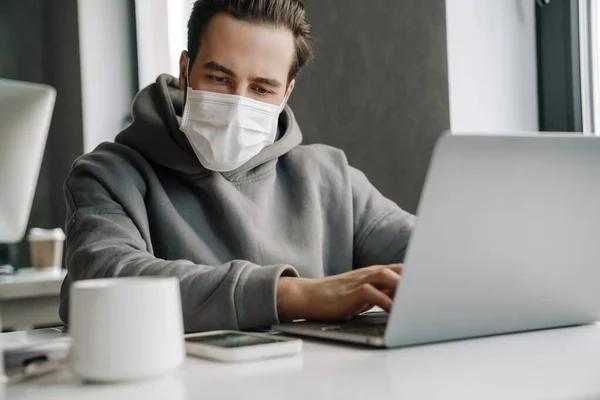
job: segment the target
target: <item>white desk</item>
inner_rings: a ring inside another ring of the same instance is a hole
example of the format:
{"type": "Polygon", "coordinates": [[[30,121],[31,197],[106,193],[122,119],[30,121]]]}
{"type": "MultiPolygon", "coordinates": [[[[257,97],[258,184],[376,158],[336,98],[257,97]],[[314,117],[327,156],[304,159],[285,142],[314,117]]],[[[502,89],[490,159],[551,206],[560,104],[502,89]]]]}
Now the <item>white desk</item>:
{"type": "Polygon", "coordinates": [[[58,312],[60,300],[60,288],[67,271],[63,269],[58,271],[41,273],[28,271],[18,273],[12,276],[6,276],[0,277],[0,314],[3,328],[21,329],[38,325],[44,325],[61,324],[58,312]]]}
{"type": "Polygon", "coordinates": [[[596,326],[579,327],[392,350],[377,350],[306,341],[303,358],[264,361],[257,363],[227,365],[189,358],[182,369],[173,375],[154,381],[130,384],[110,385],[84,385],[65,368],[57,373],[26,383],[6,388],[7,398],[16,400],[53,399],[67,400],[72,399],[166,399],[170,400],[193,399],[334,399],[504,399],[591,399],[600,397],[600,327],[596,326]]]}

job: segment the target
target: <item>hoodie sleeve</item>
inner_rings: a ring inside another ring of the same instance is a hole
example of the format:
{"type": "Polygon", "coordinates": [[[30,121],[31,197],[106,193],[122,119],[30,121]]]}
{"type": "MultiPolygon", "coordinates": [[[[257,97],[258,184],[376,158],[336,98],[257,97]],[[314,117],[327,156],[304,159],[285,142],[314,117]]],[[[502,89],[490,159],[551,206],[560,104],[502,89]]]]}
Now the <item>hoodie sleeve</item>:
{"type": "Polygon", "coordinates": [[[405,211],[392,201],[384,197],[369,181],[365,174],[354,168],[350,167],[350,177],[352,188],[354,227],[355,236],[354,243],[354,269],[376,265],[384,265],[403,262],[409,239],[416,221],[416,217],[405,211]]]}
{"type": "Polygon", "coordinates": [[[249,329],[270,326],[279,323],[276,305],[276,288],[279,277],[283,275],[297,276],[296,270],[286,265],[260,266],[241,260],[234,261],[218,266],[200,265],[184,260],[169,261],[156,258],[147,250],[147,246],[134,222],[98,180],[89,176],[68,179],[64,187],[67,204],[67,222],[66,261],[68,273],[61,295],[60,315],[64,322],[68,323],[69,282],[86,279],[151,275],[177,277],[180,282],[185,332],[194,332],[223,329],[249,329]]]}

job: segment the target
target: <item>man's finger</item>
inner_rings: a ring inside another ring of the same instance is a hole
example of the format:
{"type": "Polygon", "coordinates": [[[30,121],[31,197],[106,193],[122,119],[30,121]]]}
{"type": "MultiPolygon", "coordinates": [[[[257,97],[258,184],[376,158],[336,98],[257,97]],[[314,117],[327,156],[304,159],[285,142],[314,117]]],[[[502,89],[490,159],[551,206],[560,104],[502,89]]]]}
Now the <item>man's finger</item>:
{"type": "Polygon", "coordinates": [[[391,298],[373,286],[369,284],[363,284],[358,288],[358,292],[359,298],[357,299],[359,304],[367,304],[381,307],[384,311],[390,312],[392,307],[393,302],[391,298]]]}
{"type": "Polygon", "coordinates": [[[403,264],[393,264],[385,266],[386,268],[391,270],[401,275],[403,268],[403,264]]]}
{"type": "Polygon", "coordinates": [[[382,268],[364,277],[363,283],[367,283],[371,285],[380,290],[389,290],[395,292],[396,289],[400,280],[400,275],[393,270],[389,268],[382,268]]]}

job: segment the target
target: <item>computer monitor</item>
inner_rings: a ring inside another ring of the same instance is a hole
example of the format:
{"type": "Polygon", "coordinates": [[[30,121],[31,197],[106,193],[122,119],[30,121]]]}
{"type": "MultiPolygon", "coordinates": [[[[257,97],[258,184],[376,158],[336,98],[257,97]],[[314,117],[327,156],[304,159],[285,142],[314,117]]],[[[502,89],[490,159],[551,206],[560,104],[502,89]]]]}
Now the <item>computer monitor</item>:
{"type": "Polygon", "coordinates": [[[19,242],[24,236],[29,217],[37,183],[55,102],[56,94],[55,89],[47,85],[35,84],[4,79],[0,79],[0,243],[10,244],[19,242]]]}

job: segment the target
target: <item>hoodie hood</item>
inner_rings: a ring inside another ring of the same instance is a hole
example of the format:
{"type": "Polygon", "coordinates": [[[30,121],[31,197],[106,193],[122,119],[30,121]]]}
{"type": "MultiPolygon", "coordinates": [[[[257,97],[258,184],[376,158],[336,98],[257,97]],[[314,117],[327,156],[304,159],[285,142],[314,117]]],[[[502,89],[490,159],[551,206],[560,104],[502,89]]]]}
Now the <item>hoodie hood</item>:
{"type": "MultiPolygon", "coordinates": [[[[179,89],[177,79],[169,75],[163,74],[158,77],[155,83],[150,85],[139,92],[133,102],[132,111],[133,122],[116,137],[115,142],[132,148],[154,163],[169,169],[178,171],[187,175],[196,175],[215,174],[203,166],[196,157],[185,135],[179,128],[179,121],[183,113],[184,101],[184,92],[179,89]]],[[[287,105],[279,118],[279,138],[274,144],[265,148],[257,155],[236,170],[222,174],[227,177],[239,176],[261,165],[276,161],[280,157],[288,153],[302,143],[302,134],[291,109],[287,105]]]]}

